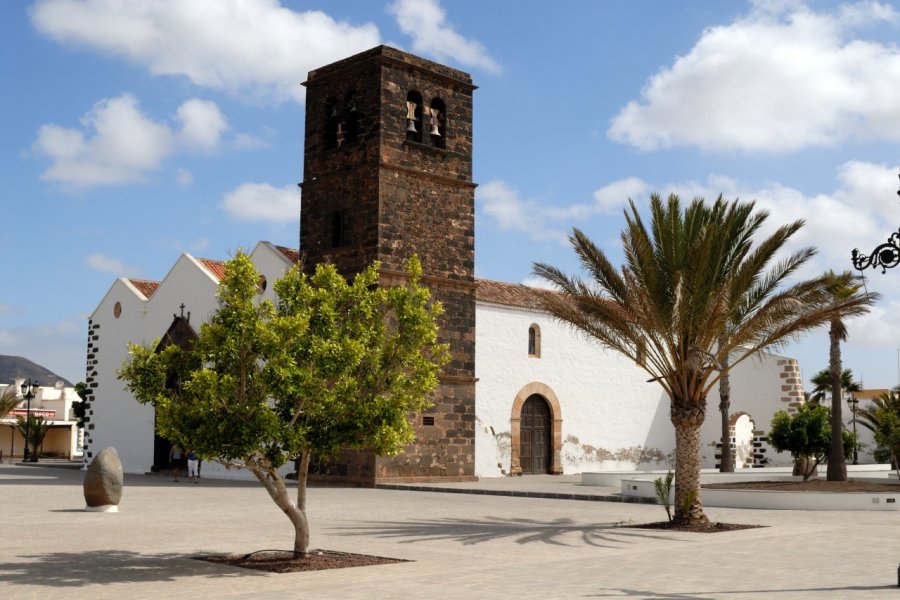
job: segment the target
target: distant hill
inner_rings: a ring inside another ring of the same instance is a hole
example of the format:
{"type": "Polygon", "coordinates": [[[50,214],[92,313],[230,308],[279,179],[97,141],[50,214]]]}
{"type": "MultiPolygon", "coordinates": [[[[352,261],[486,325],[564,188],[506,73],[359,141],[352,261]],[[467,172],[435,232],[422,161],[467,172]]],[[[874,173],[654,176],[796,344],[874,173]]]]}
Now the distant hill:
{"type": "Polygon", "coordinates": [[[58,381],[63,381],[67,387],[72,387],[73,383],[46,368],[31,361],[23,357],[4,355],[0,355],[0,384],[7,384],[14,383],[15,378],[23,378],[34,379],[42,386],[52,386],[58,381]]]}

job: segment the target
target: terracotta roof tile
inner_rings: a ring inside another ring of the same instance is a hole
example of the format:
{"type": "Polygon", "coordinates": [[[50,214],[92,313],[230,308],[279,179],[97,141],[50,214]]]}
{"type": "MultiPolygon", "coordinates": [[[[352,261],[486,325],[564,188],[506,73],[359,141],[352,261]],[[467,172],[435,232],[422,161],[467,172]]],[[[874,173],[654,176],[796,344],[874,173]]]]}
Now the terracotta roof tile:
{"type": "Polygon", "coordinates": [[[148,280],[134,279],[127,280],[140,292],[148,299],[153,295],[161,282],[148,280]]]}
{"type": "Polygon", "coordinates": [[[540,310],[544,310],[541,301],[541,296],[557,293],[546,289],[530,287],[520,284],[515,284],[482,279],[476,279],[476,300],[482,302],[540,310]]]}
{"type": "Polygon", "coordinates": [[[201,258],[196,259],[203,264],[213,275],[216,279],[220,281],[224,278],[226,263],[223,261],[201,258]]]}
{"type": "Polygon", "coordinates": [[[273,246],[287,258],[291,263],[295,263],[299,262],[300,256],[300,252],[296,249],[290,248],[273,244],[273,246]]]}

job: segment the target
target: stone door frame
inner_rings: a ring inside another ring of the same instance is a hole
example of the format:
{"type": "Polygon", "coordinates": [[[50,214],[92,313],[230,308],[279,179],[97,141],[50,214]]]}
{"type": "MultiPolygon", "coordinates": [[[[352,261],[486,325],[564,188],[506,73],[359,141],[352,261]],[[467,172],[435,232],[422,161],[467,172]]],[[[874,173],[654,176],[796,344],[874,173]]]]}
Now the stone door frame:
{"type": "Polygon", "coordinates": [[[557,396],[548,385],[538,382],[532,382],[522,387],[517,394],[512,405],[511,418],[511,457],[510,474],[522,476],[522,470],[520,462],[521,444],[521,414],[524,403],[531,395],[538,395],[544,398],[550,410],[551,418],[551,433],[550,437],[551,451],[549,458],[551,462],[549,470],[550,474],[562,474],[563,470],[561,462],[562,422],[562,412],[557,396]]]}

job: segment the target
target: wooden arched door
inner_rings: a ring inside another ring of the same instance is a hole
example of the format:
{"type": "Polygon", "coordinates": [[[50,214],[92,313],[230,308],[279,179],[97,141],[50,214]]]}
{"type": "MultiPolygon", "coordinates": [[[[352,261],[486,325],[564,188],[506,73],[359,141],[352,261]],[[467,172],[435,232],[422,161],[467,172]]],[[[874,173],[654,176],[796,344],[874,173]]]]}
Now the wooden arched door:
{"type": "Polygon", "coordinates": [[[550,472],[551,444],[551,426],[552,422],[550,409],[545,399],[537,393],[526,399],[521,412],[520,449],[520,463],[522,474],[546,474],[550,472]]]}

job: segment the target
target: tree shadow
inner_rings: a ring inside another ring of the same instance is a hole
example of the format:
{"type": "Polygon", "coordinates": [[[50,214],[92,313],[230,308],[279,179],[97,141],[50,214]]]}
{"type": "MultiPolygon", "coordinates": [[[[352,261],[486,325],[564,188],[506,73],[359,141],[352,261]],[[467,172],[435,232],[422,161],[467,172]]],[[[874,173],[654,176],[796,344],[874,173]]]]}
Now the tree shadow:
{"type": "Polygon", "coordinates": [[[7,584],[64,587],[79,587],[94,584],[160,582],[168,582],[190,577],[211,577],[262,576],[262,572],[221,566],[194,559],[195,555],[175,554],[144,554],[120,550],[104,550],[85,552],[58,552],[21,556],[24,562],[0,562],[0,580],[7,584]]]}
{"type": "Polygon", "coordinates": [[[551,521],[519,518],[486,517],[480,520],[456,519],[414,520],[374,524],[364,523],[336,527],[338,535],[349,536],[363,535],[382,538],[397,539],[402,543],[414,543],[424,541],[451,540],[470,545],[498,539],[512,539],[519,544],[539,542],[553,545],[576,546],[562,538],[573,538],[580,539],[581,544],[598,547],[615,547],[631,542],[634,538],[677,539],[651,530],[626,529],[627,523],[603,523],[589,524],[579,523],[567,518],[559,518],[551,521]]]}

